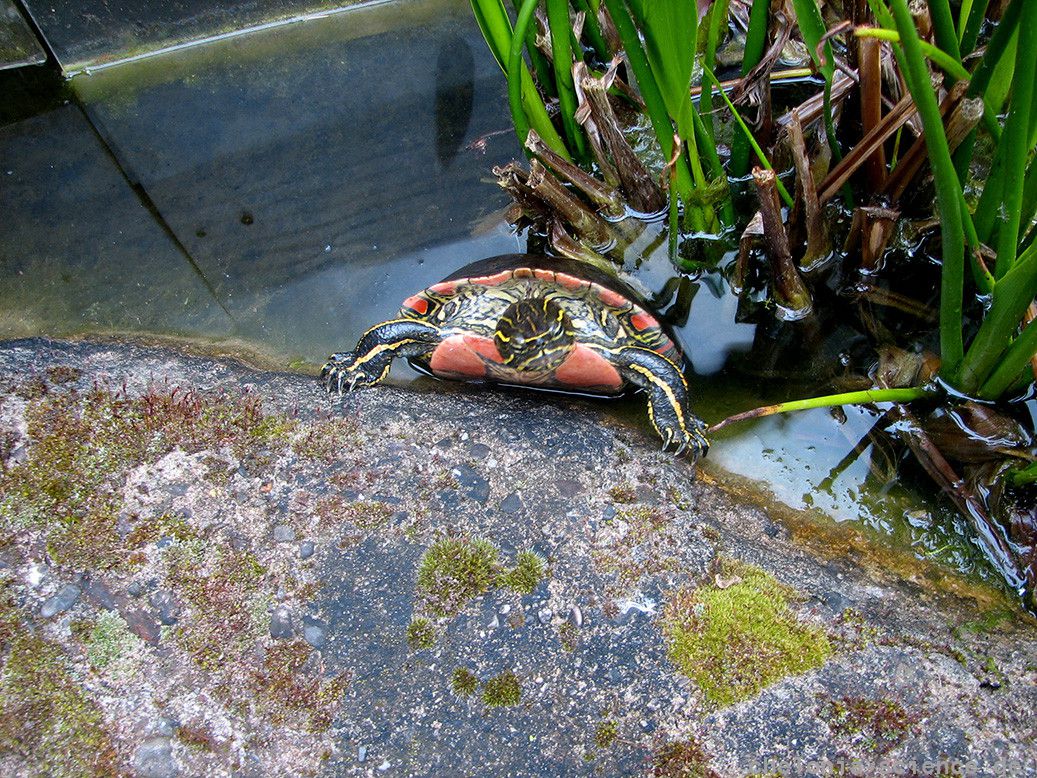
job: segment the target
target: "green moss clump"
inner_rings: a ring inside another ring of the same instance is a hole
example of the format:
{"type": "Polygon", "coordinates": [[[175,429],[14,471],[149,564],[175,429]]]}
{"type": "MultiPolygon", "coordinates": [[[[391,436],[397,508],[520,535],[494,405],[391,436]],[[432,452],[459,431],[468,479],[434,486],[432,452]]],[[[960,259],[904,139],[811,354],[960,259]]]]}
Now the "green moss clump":
{"type": "Polygon", "coordinates": [[[96,620],[86,638],[86,651],[87,659],[94,668],[120,674],[127,672],[143,647],[142,641],[131,632],[125,620],[115,612],[103,611],[96,620]]]}
{"type": "Polygon", "coordinates": [[[727,560],[722,566],[722,577],[741,579],[725,588],[710,585],[691,590],[680,590],[671,596],[665,611],[663,625],[669,644],[669,657],[681,672],[695,680],[710,702],[723,706],[751,697],[767,686],[790,674],[801,673],[823,664],[831,652],[831,645],[823,630],[800,623],[787,605],[792,591],[760,568],[727,560]]]}
{"type": "Polygon", "coordinates": [[[867,698],[846,696],[828,701],[822,712],[834,733],[847,736],[860,741],[868,748],[879,753],[885,753],[899,745],[907,737],[914,722],[903,706],[894,700],[886,699],[875,700],[867,698]]]}
{"type": "Polygon", "coordinates": [[[42,775],[118,775],[116,755],[100,711],[71,676],[59,648],[38,636],[19,629],[9,642],[10,647],[0,680],[0,753],[20,754],[30,758],[32,773],[42,775]]]}
{"type": "Polygon", "coordinates": [[[594,742],[596,747],[600,749],[605,749],[610,747],[615,741],[618,735],[618,723],[614,720],[609,719],[599,722],[595,729],[594,742]]]}
{"type": "Polygon", "coordinates": [[[523,551],[518,554],[515,566],[498,577],[498,584],[504,587],[526,595],[531,594],[546,576],[547,562],[541,555],[531,551],[523,551]]]}
{"type": "Polygon", "coordinates": [[[492,707],[508,707],[517,705],[520,701],[522,692],[521,683],[513,671],[507,670],[487,680],[483,685],[482,698],[486,705],[492,707]]]}
{"type": "Polygon", "coordinates": [[[436,639],[436,632],[431,622],[426,618],[421,617],[413,619],[408,626],[406,633],[407,641],[409,647],[414,650],[430,649],[435,645],[436,639]]]}
{"type": "Polygon", "coordinates": [[[627,504],[635,502],[637,498],[636,491],[632,485],[628,484],[622,484],[609,489],[608,493],[614,503],[622,503],[627,504]]]}
{"type": "Polygon", "coordinates": [[[487,592],[495,582],[500,572],[499,551],[492,543],[483,539],[442,539],[431,546],[423,556],[418,569],[417,588],[429,611],[438,616],[449,616],[458,613],[468,601],[487,592]]]}
{"type": "Polygon", "coordinates": [[[479,682],[477,676],[466,668],[459,667],[455,669],[451,679],[451,689],[456,696],[463,697],[470,697],[477,691],[479,682]]]}

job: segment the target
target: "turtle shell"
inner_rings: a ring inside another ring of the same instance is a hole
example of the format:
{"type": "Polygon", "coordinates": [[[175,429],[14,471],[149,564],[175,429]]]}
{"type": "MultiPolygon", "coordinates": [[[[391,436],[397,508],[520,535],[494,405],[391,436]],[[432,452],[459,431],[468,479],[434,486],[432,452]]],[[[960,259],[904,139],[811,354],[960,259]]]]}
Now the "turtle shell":
{"type": "Polygon", "coordinates": [[[624,380],[602,351],[628,345],[652,349],[680,366],[683,358],[676,344],[656,318],[648,312],[637,294],[619,281],[584,263],[542,256],[515,254],[489,258],[464,267],[440,282],[404,300],[400,317],[421,319],[441,327],[445,337],[428,358],[413,358],[409,361],[417,370],[444,378],[528,386],[539,389],[617,396],[627,388],[624,380]],[[573,324],[574,348],[558,368],[536,374],[508,368],[493,339],[498,321],[509,306],[520,300],[547,296],[559,306],[573,324]]]}

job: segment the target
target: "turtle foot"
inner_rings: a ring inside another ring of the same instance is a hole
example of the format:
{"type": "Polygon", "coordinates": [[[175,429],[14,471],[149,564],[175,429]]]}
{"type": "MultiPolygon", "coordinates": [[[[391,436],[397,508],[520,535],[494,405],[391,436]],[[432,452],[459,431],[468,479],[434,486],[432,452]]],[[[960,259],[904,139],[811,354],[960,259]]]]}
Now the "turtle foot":
{"type": "Polygon", "coordinates": [[[695,460],[705,456],[709,448],[709,442],[705,435],[706,425],[695,417],[689,417],[686,425],[681,425],[675,421],[671,424],[660,424],[657,429],[663,440],[662,450],[671,452],[675,457],[688,456],[695,460]]]}
{"type": "Polygon", "coordinates": [[[372,385],[378,381],[380,376],[371,376],[366,370],[355,365],[356,360],[354,353],[337,353],[331,355],[323,367],[321,373],[321,380],[328,393],[336,392],[341,395],[345,392],[372,385]]]}

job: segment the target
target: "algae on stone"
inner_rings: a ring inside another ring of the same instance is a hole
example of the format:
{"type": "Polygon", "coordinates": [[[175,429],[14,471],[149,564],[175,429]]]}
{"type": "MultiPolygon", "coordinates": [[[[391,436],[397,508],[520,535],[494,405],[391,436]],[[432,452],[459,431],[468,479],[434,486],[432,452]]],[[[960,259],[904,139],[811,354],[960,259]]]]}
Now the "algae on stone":
{"type": "Polygon", "coordinates": [[[408,646],[414,650],[419,650],[432,648],[435,644],[436,640],[436,633],[432,624],[429,619],[422,617],[418,617],[411,621],[406,632],[408,646]]]}
{"type": "Polygon", "coordinates": [[[458,697],[470,697],[477,691],[479,682],[476,675],[466,668],[459,667],[454,670],[451,680],[451,689],[458,697]]]}
{"type": "Polygon", "coordinates": [[[671,660],[682,673],[694,679],[708,700],[722,707],[750,697],[785,676],[805,672],[824,663],[832,649],[824,630],[800,622],[789,608],[788,601],[793,592],[764,571],[754,566],[728,560],[722,564],[721,578],[727,580],[725,588],[711,584],[694,589],[688,588],[671,593],[664,613],[663,626],[668,642],[668,653],[671,660]]]}
{"type": "Polygon", "coordinates": [[[531,594],[546,576],[547,562],[541,555],[531,551],[522,551],[517,556],[516,565],[499,576],[497,584],[522,594],[531,594]]]}

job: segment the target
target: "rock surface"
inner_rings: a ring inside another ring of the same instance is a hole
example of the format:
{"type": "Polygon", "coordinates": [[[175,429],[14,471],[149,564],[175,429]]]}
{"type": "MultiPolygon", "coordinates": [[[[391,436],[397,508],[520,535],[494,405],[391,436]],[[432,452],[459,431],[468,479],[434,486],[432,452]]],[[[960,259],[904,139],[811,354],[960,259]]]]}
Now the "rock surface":
{"type": "Polygon", "coordinates": [[[848,527],[830,528],[811,540],[796,516],[772,514],[732,496],[688,463],[660,454],[646,430],[617,427],[589,402],[449,387],[430,395],[386,386],[329,400],[310,377],[257,372],[233,363],[129,345],[30,341],[0,345],[0,549],[1,720],[30,719],[0,726],[0,773],[73,773],[100,768],[141,774],[578,775],[912,774],[1037,775],[1037,628],[997,594],[920,562],[871,546],[848,527]],[[769,611],[773,629],[759,645],[721,641],[700,665],[682,666],[679,652],[706,650],[694,640],[722,617],[723,603],[769,611]],[[754,686],[784,659],[780,641],[806,639],[818,661],[754,686]],[[63,705],[43,705],[32,679],[45,672],[63,705]],[[433,562],[437,548],[455,567],[433,562]],[[174,722],[156,733],[154,720],[174,722]]]}

